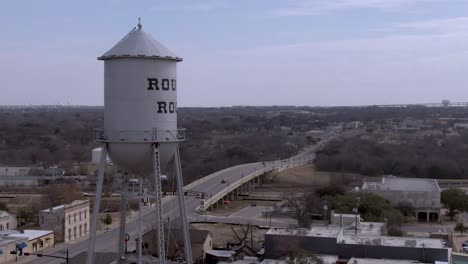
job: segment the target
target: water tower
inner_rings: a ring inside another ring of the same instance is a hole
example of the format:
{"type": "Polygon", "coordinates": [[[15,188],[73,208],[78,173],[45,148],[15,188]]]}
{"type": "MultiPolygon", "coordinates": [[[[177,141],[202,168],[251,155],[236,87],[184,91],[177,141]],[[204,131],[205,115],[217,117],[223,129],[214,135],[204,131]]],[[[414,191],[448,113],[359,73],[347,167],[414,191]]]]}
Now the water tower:
{"type": "MultiPolygon", "coordinates": [[[[101,197],[106,155],[110,156],[112,162],[124,171],[138,175],[155,176],[156,224],[158,235],[159,255],[160,263],[165,263],[165,252],[162,207],[161,174],[165,171],[169,161],[173,161],[175,165],[175,172],[184,239],[184,250],[187,263],[192,263],[189,233],[184,203],[183,184],[178,143],[186,138],[183,130],[177,128],[177,64],[181,59],[143,30],[139,20],[138,26],[133,29],[110,50],[97,59],[104,61],[104,129],[97,131],[96,140],[102,143],[102,147],[96,191],[96,198],[91,226],[91,236],[88,251],[88,264],[93,264],[96,230],[101,197]]],[[[120,236],[119,241],[119,248],[123,248],[123,242],[120,236]]]]}

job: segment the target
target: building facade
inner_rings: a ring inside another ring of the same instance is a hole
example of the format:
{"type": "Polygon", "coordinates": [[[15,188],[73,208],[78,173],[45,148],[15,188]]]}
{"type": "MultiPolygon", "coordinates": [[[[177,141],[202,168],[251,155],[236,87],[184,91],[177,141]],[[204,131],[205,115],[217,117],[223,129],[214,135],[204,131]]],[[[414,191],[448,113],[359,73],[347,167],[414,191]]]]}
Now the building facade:
{"type": "Polygon", "coordinates": [[[16,229],[17,227],[17,221],[16,216],[5,211],[0,211],[0,231],[16,229]]]}
{"type": "Polygon", "coordinates": [[[395,237],[383,236],[381,233],[382,223],[366,223],[362,222],[361,228],[356,235],[354,229],[344,229],[337,226],[314,227],[310,229],[271,229],[265,236],[265,253],[264,257],[267,259],[281,259],[300,249],[317,254],[336,255],[346,259],[353,258],[365,258],[421,261],[424,263],[433,263],[437,261],[447,262],[451,253],[451,249],[444,246],[442,239],[407,237],[395,237]]]}
{"type": "Polygon", "coordinates": [[[441,197],[441,191],[436,179],[410,178],[400,178],[392,176],[384,176],[381,181],[375,182],[365,181],[362,187],[362,191],[376,194],[383,197],[392,203],[393,205],[397,205],[402,202],[411,204],[414,208],[418,221],[436,222],[440,221],[441,197]]]}
{"type": "Polygon", "coordinates": [[[76,200],[69,204],[62,205],[40,211],[39,216],[39,221],[41,229],[54,229],[56,241],[64,242],[75,241],[73,240],[88,238],[89,234],[90,218],[89,210],[90,204],[88,200],[76,200]]]}
{"type": "Polygon", "coordinates": [[[24,176],[29,175],[31,168],[29,167],[0,167],[0,177],[2,176],[11,177],[20,176],[24,176]]]}
{"type": "Polygon", "coordinates": [[[23,252],[29,253],[33,253],[42,251],[48,248],[53,247],[55,243],[54,236],[54,232],[50,230],[23,230],[16,233],[9,235],[9,237],[21,238],[27,240],[27,246],[23,248],[23,252]]]}
{"type": "Polygon", "coordinates": [[[13,255],[15,254],[10,254],[11,251],[17,251],[19,246],[27,245],[27,241],[28,242],[26,238],[20,238],[7,236],[4,236],[0,237],[0,250],[3,254],[0,254],[0,264],[3,264],[14,263],[22,257],[23,256],[13,255]]]}

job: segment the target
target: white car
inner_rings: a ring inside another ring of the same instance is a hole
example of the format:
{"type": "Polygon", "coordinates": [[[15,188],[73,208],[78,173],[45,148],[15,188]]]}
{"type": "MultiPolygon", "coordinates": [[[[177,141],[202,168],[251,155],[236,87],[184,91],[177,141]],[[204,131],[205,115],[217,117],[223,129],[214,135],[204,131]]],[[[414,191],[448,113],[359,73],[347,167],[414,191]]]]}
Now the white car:
{"type": "Polygon", "coordinates": [[[464,253],[468,253],[468,246],[463,246],[463,251],[464,253]]]}

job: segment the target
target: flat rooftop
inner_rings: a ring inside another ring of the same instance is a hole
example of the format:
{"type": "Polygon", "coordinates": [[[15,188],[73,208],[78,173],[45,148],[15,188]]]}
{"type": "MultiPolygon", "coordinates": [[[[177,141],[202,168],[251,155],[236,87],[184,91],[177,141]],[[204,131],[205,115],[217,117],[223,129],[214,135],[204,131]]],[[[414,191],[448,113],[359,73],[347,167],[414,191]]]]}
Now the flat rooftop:
{"type": "Polygon", "coordinates": [[[378,182],[372,182],[368,181],[364,182],[362,189],[365,190],[385,190],[408,191],[412,191],[435,192],[440,192],[439,185],[435,179],[413,178],[400,178],[396,177],[389,175],[391,176],[386,176],[382,178],[382,181],[378,182]]]}
{"type": "Polygon", "coordinates": [[[16,243],[18,241],[19,241],[23,240],[24,241],[22,238],[15,237],[3,236],[4,237],[0,237],[0,246],[9,245],[7,244],[16,243]]]}
{"type": "Polygon", "coordinates": [[[267,234],[276,235],[281,235],[300,236],[321,237],[337,237],[340,231],[339,227],[338,227],[334,225],[329,225],[325,227],[313,227],[310,229],[300,228],[302,229],[270,229],[267,233],[267,234]]]}
{"type": "Polygon", "coordinates": [[[346,234],[338,238],[338,243],[365,245],[377,245],[395,247],[400,247],[423,248],[445,248],[443,244],[443,239],[426,238],[406,237],[375,236],[350,235],[346,234]]]}
{"type": "Polygon", "coordinates": [[[49,234],[53,233],[53,231],[45,230],[24,230],[24,233],[20,233],[20,232],[9,235],[12,237],[26,238],[29,240],[31,240],[36,239],[49,234]]]}
{"type": "Polygon", "coordinates": [[[421,262],[413,260],[401,260],[381,259],[361,258],[351,258],[348,262],[348,264],[377,264],[375,263],[384,264],[409,264],[424,263],[422,262],[421,262]]]}
{"type": "MultiPolygon", "coordinates": [[[[358,235],[365,236],[378,236],[382,235],[382,230],[385,225],[384,223],[378,222],[360,222],[360,225],[358,225],[359,230],[358,231],[358,235]]],[[[353,227],[349,227],[349,228],[343,230],[343,235],[352,234],[354,234],[355,231],[353,227]]]]}
{"type": "Polygon", "coordinates": [[[39,211],[42,212],[49,212],[59,210],[63,210],[65,207],[69,207],[86,203],[89,203],[89,200],[74,200],[74,201],[68,204],[64,204],[53,207],[39,211]]]}
{"type": "MultiPolygon", "coordinates": [[[[310,229],[304,229],[306,228],[298,229],[270,229],[266,234],[277,235],[303,236],[320,237],[327,237],[336,238],[340,233],[340,225],[330,225],[325,226],[315,226],[310,229]]],[[[369,236],[380,236],[382,233],[382,228],[384,225],[384,223],[378,222],[360,222],[358,233],[358,235],[369,236]]],[[[343,235],[350,234],[354,234],[354,228],[350,227],[351,228],[343,227],[343,235]]]]}
{"type": "MultiPolygon", "coordinates": [[[[321,259],[323,264],[335,264],[338,259],[338,256],[330,255],[324,255],[318,254],[317,256],[321,259]]],[[[283,260],[271,259],[265,259],[259,264],[285,264],[287,263],[286,260],[282,259],[283,260]]],[[[237,262],[238,261],[234,262],[237,263],[237,262]]]]}
{"type": "Polygon", "coordinates": [[[55,211],[61,209],[65,208],[64,207],[64,205],[60,205],[46,209],[41,210],[40,212],[48,212],[55,211]]]}

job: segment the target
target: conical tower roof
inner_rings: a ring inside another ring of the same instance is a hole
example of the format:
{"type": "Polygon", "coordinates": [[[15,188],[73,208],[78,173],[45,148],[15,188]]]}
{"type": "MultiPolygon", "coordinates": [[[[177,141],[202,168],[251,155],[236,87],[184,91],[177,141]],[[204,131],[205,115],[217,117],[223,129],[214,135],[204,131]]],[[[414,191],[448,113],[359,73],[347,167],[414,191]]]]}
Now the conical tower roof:
{"type": "Polygon", "coordinates": [[[154,39],[151,35],[142,30],[142,26],[139,22],[138,27],[136,27],[131,31],[121,40],[112,48],[104,54],[97,59],[104,60],[118,58],[153,58],[180,61],[183,59],[177,56],[162,44],[158,41],[154,39]]]}

